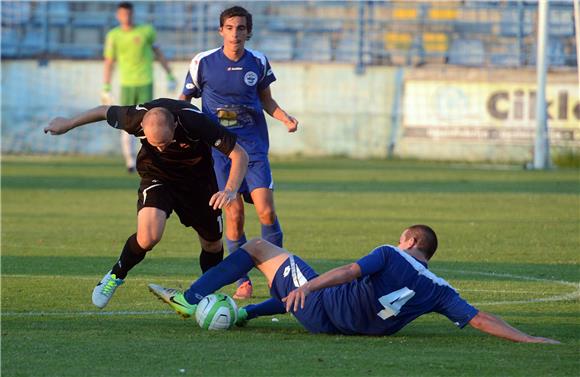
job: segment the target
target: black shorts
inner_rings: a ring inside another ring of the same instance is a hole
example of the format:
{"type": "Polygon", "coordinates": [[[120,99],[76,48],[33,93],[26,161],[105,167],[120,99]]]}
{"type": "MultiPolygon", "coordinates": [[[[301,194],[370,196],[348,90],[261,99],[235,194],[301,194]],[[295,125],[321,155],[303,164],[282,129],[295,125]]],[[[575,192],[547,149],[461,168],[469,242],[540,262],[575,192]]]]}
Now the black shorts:
{"type": "Polygon", "coordinates": [[[222,239],[223,223],[220,209],[216,210],[209,206],[209,201],[212,195],[218,191],[216,180],[208,177],[207,179],[199,179],[188,181],[174,182],[142,177],[138,193],[137,207],[138,211],[145,207],[153,207],[163,210],[168,218],[174,210],[183,225],[193,227],[202,238],[208,241],[216,241],[222,239]]]}

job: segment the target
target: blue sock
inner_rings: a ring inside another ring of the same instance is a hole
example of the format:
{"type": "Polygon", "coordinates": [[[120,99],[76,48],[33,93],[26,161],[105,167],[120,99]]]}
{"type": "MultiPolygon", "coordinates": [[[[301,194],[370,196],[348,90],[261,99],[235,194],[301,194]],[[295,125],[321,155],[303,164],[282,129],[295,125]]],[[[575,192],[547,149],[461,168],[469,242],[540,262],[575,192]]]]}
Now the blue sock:
{"type": "Polygon", "coordinates": [[[240,239],[236,240],[230,240],[229,238],[225,237],[225,239],[229,255],[238,249],[244,244],[248,241],[247,240],[245,234],[243,234],[240,239]]]}
{"type": "Polygon", "coordinates": [[[247,251],[242,248],[239,248],[217,265],[211,268],[192,284],[188,290],[184,292],[185,299],[191,304],[196,304],[205,296],[214,292],[223,287],[236,281],[241,276],[248,273],[254,266],[253,260],[247,251]]]}
{"type": "Polygon", "coordinates": [[[254,304],[244,307],[248,314],[248,320],[261,316],[280,314],[286,313],[285,305],[280,301],[274,298],[271,298],[258,304],[254,304]]]}
{"type": "MultiPolygon", "coordinates": [[[[247,242],[247,240],[245,234],[243,234],[241,238],[237,240],[230,240],[229,238],[225,237],[228,250],[228,253],[231,254],[241,247],[241,246],[247,242]]],[[[243,276],[237,281],[237,285],[240,286],[243,282],[251,280],[247,274],[243,276]]]]}
{"type": "Polygon", "coordinates": [[[278,218],[277,217],[273,224],[269,225],[261,224],[261,230],[262,238],[266,240],[279,247],[283,247],[283,233],[279,223],[278,218]]]}

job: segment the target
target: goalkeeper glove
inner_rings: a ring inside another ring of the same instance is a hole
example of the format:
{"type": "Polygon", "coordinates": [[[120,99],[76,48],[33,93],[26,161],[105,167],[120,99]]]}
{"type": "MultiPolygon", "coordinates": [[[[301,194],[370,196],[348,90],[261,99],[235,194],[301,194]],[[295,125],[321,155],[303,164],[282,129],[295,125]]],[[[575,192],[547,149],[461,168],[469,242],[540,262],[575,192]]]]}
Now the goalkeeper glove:
{"type": "Polygon", "coordinates": [[[170,73],[168,74],[167,75],[167,89],[169,92],[173,92],[175,91],[177,87],[177,83],[174,76],[170,73]]]}
{"type": "Polygon", "coordinates": [[[102,93],[101,94],[101,104],[104,105],[112,105],[114,102],[114,98],[111,91],[111,85],[109,84],[104,84],[102,93]]]}

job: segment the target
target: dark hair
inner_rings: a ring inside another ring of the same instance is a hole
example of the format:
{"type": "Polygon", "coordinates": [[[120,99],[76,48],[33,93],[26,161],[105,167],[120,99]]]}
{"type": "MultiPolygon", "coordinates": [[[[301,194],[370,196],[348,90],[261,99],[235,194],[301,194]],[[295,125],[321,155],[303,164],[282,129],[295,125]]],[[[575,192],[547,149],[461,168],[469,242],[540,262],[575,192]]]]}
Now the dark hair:
{"type": "Polygon", "coordinates": [[[122,8],[125,9],[132,11],[133,9],[133,4],[129,2],[120,2],[117,7],[118,9],[122,8]]]}
{"type": "Polygon", "coordinates": [[[220,15],[220,28],[222,27],[227,19],[234,17],[246,17],[246,25],[248,33],[247,40],[250,40],[252,33],[252,29],[253,25],[252,20],[252,15],[245,8],[238,6],[234,6],[224,10],[220,15]]]}
{"type": "Polygon", "coordinates": [[[438,246],[438,242],[437,237],[433,229],[426,225],[417,224],[407,228],[406,235],[407,239],[411,237],[415,238],[417,243],[415,247],[425,254],[426,258],[429,259],[434,255],[436,251],[438,246]]]}

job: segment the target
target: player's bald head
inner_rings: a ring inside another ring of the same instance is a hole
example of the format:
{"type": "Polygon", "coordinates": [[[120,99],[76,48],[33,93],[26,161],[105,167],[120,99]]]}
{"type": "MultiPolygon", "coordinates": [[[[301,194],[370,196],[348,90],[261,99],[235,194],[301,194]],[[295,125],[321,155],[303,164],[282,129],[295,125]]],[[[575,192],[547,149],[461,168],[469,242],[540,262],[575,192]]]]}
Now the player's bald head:
{"type": "Polygon", "coordinates": [[[173,142],[175,129],[175,121],[173,115],[165,108],[158,107],[148,110],[142,120],[143,130],[149,144],[161,150],[163,149],[173,142]]]}

